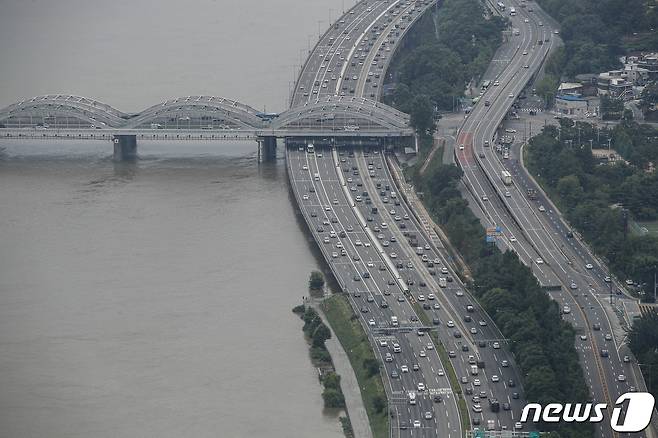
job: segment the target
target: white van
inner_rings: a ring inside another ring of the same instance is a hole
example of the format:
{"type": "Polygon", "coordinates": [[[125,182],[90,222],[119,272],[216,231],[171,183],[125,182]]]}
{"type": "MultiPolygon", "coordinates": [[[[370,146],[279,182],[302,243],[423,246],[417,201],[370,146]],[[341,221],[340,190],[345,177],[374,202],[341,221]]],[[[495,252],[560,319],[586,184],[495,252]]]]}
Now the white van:
{"type": "Polygon", "coordinates": [[[314,175],[314,177],[315,181],[319,181],[320,179],[320,174],[316,172],[314,175]]]}

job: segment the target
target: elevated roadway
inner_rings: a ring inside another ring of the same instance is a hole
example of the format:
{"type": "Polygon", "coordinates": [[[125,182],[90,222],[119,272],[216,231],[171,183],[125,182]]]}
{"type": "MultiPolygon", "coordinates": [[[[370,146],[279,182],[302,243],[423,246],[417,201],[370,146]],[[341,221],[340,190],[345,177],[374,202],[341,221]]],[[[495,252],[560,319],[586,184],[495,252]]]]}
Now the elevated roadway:
{"type": "MultiPolygon", "coordinates": [[[[500,244],[516,252],[524,263],[531,267],[539,280],[546,285],[560,287],[550,295],[560,304],[564,319],[572,323],[578,333],[575,342],[593,399],[600,402],[613,403],[619,395],[640,386],[632,367],[622,360],[619,330],[615,330],[619,325],[613,312],[606,311],[609,289],[604,279],[608,271],[583,248],[567,237],[568,229],[559,215],[541,195],[535,200],[528,199],[526,188],[537,188],[527,179],[519,180],[518,163],[495,152],[499,126],[532,76],[541,66],[552,45],[556,42],[557,34],[552,27],[539,16],[538,6],[528,2],[525,8],[516,2],[517,17],[512,17],[513,27],[520,30],[520,35],[512,37],[512,54],[506,67],[493,79],[499,84],[488,89],[462,125],[457,140],[456,156],[464,172],[464,181],[491,222],[503,228],[500,244]],[[516,179],[511,186],[506,186],[501,178],[502,170],[512,170],[516,179]],[[585,268],[592,263],[592,269],[585,268]]],[[[597,426],[597,436],[607,437],[615,435],[605,420],[597,426]]]]}

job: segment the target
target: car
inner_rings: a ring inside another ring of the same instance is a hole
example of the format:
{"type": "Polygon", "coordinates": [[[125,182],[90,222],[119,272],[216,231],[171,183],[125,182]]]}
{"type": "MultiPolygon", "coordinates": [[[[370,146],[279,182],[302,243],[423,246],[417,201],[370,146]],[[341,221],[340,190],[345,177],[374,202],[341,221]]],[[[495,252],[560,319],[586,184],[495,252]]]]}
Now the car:
{"type": "Polygon", "coordinates": [[[623,358],[623,362],[626,363],[630,363],[630,357],[627,355],[626,354],[623,358]]]}
{"type": "Polygon", "coordinates": [[[413,425],[414,428],[419,428],[421,427],[421,423],[420,420],[414,420],[413,425]]]}
{"type": "Polygon", "coordinates": [[[522,53],[524,55],[528,55],[528,52],[524,50],[522,53]]]}
{"type": "Polygon", "coordinates": [[[459,150],[464,150],[464,145],[462,144],[459,145],[459,150]]]}
{"type": "Polygon", "coordinates": [[[622,374],[620,374],[617,376],[617,380],[620,382],[622,382],[626,381],[626,376],[622,374]]]}
{"type": "Polygon", "coordinates": [[[423,382],[419,382],[417,385],[417,390],[420,391],[424,391],[425,389],[425,384],[423,382]]]}
{"type": "Polygon", "coordinates": [[[459,290],[456,291],[456,296],[460,297],[464,296],[464,295],[463,291],[459,290]]]}
{"type": "Polygon", "coordinates": [[[362,307],[361,308],[361,312],[364,313],[364,314],[369,312],[369,311],[368,307],[364,306],[362,307]]]}
{"type": "Polygon", "coordinates": [[[593,265],[590,263],[588,263],[585,265],[586,269],[590,270],[593,269],[593,265]]]}
{"type": "Polygon", "coordinates": [[[514,428],[517,430],[521,430],[523,428],[523,424],[521,422],[517,422],[514,424],[514,428]]]}
{"type": "Polygon", "coordinates": [[[443,400],[441,395],[439,394],[438,394],[434,396],[434,401],[435,403],[439,403],[443,400]]]}
{"type": "Polygon", "coordinates": [[[497,375],[492,375],[491,380],[493,382],[499,382],[500,380],[499,376],[497,375]]]}
{"type": "Polygon", "coordinates": [[[585,341],[587,340],[587,336],[585,335],[580,335],[580,339],[581,341],[585,341]]]}
{"type": "Polygon", "coordinates": [[[625,280],[626,285],[631,286],[635,285],[634,284],[634,281],[629,279],[625,280]]]}
{"type": "Polygon", "coordinates": [[[494,341],[492,345],[494,349],[500,349],[500,343],[496,341],[495,343],[494,341]]]}
{"type": "Polygon", "coordinates": [[[468,382],[468,377],[464,376],[463,375],[460,379],[461,383],[463,384],[467,384],[468,382]]]}
{"type": "Polygon", "coordinates": [[[454,328],[455,326],[455,325],[454,321],[450,320],[448,320],[446,324],[448,328],[454,328]]]}
{"type": "Polygon", "coordinates": [[[529,68],[529,64],[528,66],[527,64],[523,66],[524,69],[528,69],[529,68]]]}
{"type": "Polygon", "coordinates": [[[539,258],[538,257],[535,261],[537,265],[539,265],[544,264],[544,263],[543,259],[539,258]]]}
{"type": "Polygon", "coordinates": [[[508,98],[514,98],[514,95],[510,93],[508,96],[508,98]]]}
{"type": "Polygon", "coordinates": [[[479,325],[485,327],[483,326],[487,326],[487,322],[483,320],[480,320],[479,323],[479,325]]]}
{"type": "Polygon", "coordinates": [[[507,384],[508,384],[509,387],[515,387],[515,381],[513,379],[509,379],[507,384]]]}
{"type": "Polygon", "coordinates": [[[481,413],[482,411],[481,405],[477,404],[474,404],[472,407],[473,412],[477,413],[481,413]]]}
{"type": "Polygon", "coordinates": [[[541,212],[545,212],[546,210],[544,206],[542,205],[541,204],[538,208],[539,211],[541,212]]]}
{"type": "Polygon", "coordinates": [[[571,311],[570,307],[566,305],[564,306],[563,307],[562,312],[565,314],[569,314],[571,311]]]}
{"type": "Polygon", "coordinates": [[[441,309],[440,308],[440,307],[439,303],[434,303],[432,307],[437,310],[441,309]]]}
{"type": "Polygon", "coordinates": [[[605,334],[605,340],[607,341],[611,341],[612,339],[612,338],[611,334],[607,333],[609,334],[605,334]]]}
{"type": "Polygon", "coordinates": [[[418,364],[414,364],[412,367],[413,370],[415,371],[419,371],[420,368],[418,364]]]}
{"type": "Polygon", "coordinates": [[[409,369],[407,365],[402,365],[401,368],[401,372],[404,373],[408,373],[409,371],[409,369]]]}
{"type": "Polygon", "coordinates": [[[502,362],[501,360],[501,367],[507,368],[508,366],[509,368],[509,362],[507,360],[503,360],[502,362]]]}
{"type": "Polygon", "coordinates": [[[396,370],[392,370],[390,376],[391,374],[391,378],[399,378],[399,375],[397,371],[396,370]]]}
{"type": "Polygon", "coordinates": [[[400,302],[404,302],[405,300],[404,296],[400,295],[397,297],[397,301],[400,302]]]}
{"type": "Polygon", "coordinates": [[[611,278],[612,277],[606,276],[604,278],[604,282],[609,283],[612,281],[611,278]]]}
{"type": "Polygon", "coordinates": [[[456,356],[456,352],[454,350],[450,350],[448,353],[448,356],[451,358],[455,358],[456,356]]]}
{"type": "Polygon", "coordinates": [[[598,331],[602,328],[601,327],[599,323],[594,323],[592,327],[594,329],[592,330],[598,331]]]}
{"type": "Polygon", "coordinates": [[[502,405],[502,407],[504,411],[508,411],[512,409],[511,408],[510,403],[506,402],[505,401],[502,405]]]}
{"type": "Polygon", "coordinates": [[[431,420],[432,418],[432,413],[428,411],[426,411],[424,415],[424,418],[427,420],[431,420]]]}
{"type": "Polygon", "coordinates": [[[380,339],[379,342],[379,346],[382,347],[387,347],[388,343],[387,340],[383,339],[380,339]]]}
{"type": "Polygon", "coordinates": [[[387,352],[385,355],[385,362],[391,362],[393,361],[393,357],[390,352],[387,352]]]}
{"type": "Polygon", "coordinates": [[[609,357],[609,351],[606,349],[601,349],[600,354],[600,356],[605,358],[609,357]]]}
{"type": "Polygon", "coordinates": [[[391,252],[393,253],[390,253],[390,258],[395,259],[397,258],[397,254],[395,252],[391,252]]]}
{"type": "Polygon", "coordinates": [[[512,399],[519,399],[520,397],[519,393],[517,392],[513,392],[512,395],[512,399]]]}
{"type": "Polygon", "coordinates": [[[576,283],[575,282],[571,282],[570,287],[573,290],[577,289],[578,287],[576,283]]]}
{"type": "Polygon", "coordinates": [[[515,242],[518,240],[514,237],[516,236],[511,235],[510,238],[510,242],[515,242]]]}
{"type": "Polygon", "coordinates": [[[479,386],[481,385],[481,381],[478,379],[474,379],[473,384],[475,386],[479,386]]]}
{"type": "Polygon", "coordinates": [[[434,348],[433,344],[431,343],[427,343],[426,347],[428,351],[429,350],[433,350],[434,348]]]}
{"type": "Polygon", "coordinates": [[[483,200],[481,201],[488,201],[488,196],[486,195],[482,195],[481,199],[483,200]]]}
{"type": "Polygon", "coordinates": [[[477,334],[477,329],[475,327],[471,327],[470,329],[470,333],[474,335],[477,334]]]}
{"type": "Polygon", "coordinates": [[[485,348],[487,345],[486,341],[482,340],[479,340],[478,342],[478,346],[481,348],[485,348]]]}
{"type": "Polygon", "coordinates": [[[529,19],[527,18],[525,18],[524,21],[524,23],[529,23],[529,19]]]}
{"type": "Polygon", "coordinates": [[[426,357],[426,353],[425,350],[421,350],[419,353],[419,356],[422,357],[426,357]]]}

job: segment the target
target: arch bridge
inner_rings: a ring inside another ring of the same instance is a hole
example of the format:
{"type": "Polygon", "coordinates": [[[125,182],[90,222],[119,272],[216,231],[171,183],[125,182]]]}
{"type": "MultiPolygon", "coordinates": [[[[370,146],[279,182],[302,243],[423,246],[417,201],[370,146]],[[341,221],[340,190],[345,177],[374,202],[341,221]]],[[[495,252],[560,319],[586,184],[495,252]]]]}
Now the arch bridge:
{"type": "Polygon", "coordinates": [[[0,110],[0,137],[46,139],[50,138],[107,140],[115,139],[115,156],[126,157],[136,153],[136,139],[167,140],[181,140],[194,139],[215,140],[254,139],[267,149],[265,155],[271,154],[278,138],[302,142],[319,140],[340,144],[333,139],[343,139],[343,144],[353,139],[375,141],[396,139],[413,136],[408,115],[375,101],[358,97],[325,96],[314,101],[287,110],[279,114],[264,113],[237,101],[215,96],[187,96],[168,100],[137,113],[127,113],[93,99],[73,95],[51,94],[23,100],[0,110]]]}

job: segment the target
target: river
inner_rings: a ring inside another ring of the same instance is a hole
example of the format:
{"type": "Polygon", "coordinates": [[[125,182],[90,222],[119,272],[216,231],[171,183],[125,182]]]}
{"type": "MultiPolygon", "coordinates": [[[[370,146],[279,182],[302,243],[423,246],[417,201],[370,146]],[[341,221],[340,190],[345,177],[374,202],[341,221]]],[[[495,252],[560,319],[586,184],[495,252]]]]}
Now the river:
{"type": "MultiPolygon", "coordinates": [[[[314,251],[293,210],[283,159],[258,165],[255,145],[248,142],[231,144],[141,142],[136,163],[112,163],[110,143],[8,142],[0,143],[0,437],[300,437],[339,438],[342,434],[336,413],[323,411],[320,387],[301,332],[301,321],[289,311],[306,293],[308,273],[318,267],[314,251]]],[[[37,0],[4,2],[0,22],[3,62],[0,66],[0,107],[36,94],[63,92],[93,97],[126,111],[137,111],[169,98],[191,94],[210,94],[234,98],[268,110],[284,110],[295,67],[319,30],[343,5],[336,0],[212,1],[185,2],[37,0]]]]}

